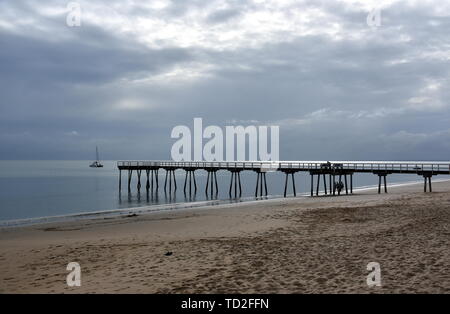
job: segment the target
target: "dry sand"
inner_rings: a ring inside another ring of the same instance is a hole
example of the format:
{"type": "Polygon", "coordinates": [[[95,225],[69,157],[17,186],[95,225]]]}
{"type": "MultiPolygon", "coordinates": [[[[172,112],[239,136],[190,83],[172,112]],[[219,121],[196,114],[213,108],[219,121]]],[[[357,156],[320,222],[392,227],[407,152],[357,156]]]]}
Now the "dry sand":
{"type": "Polygon", "coordinates": [[[0,230],[0,293],[276,293],[450,293],[449,256],[450,224],[450,181],[433,184],[434,192],[425,194],[422,185],[390,188],[389,194],[378,195],[375,191],[363,191],[351,196],[281,199],[172,212],[49,224],[0,230]],[[73,260],[81,265],[82,287],[70,287],[66,286],[66,265],[73,260]],[[368,287],[365,280],[369,272],[366,268],[369,262],[377,262],[381,265],[382,287],[368,287]],[[167,251],[173,252],[172,256],[164,256],[167,251]]]}

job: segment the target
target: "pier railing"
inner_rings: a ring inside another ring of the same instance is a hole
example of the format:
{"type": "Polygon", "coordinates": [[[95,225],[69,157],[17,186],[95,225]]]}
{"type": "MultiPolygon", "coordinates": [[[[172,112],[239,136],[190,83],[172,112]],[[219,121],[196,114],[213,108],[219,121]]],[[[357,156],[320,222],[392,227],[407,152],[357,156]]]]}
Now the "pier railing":
{"type": "Polygon", "coordinates": [[[142,161],[131,160],[127,161],[118,161],[116,165],[120,168],[144,168],[148,167],[171,168],[189,168],[206,169],[211,168],[229,170],[234,168],[244,170],[258,170],[263,169],[267,171],[273,171],[294,170],[303,171],[327,169],[341,169],[350,171],[361,172],[386,171],[396,173],[427,172],[446,173],[450,174],[450,162],[432,162],[410,161],[406,162],[400,161],[327,161],[279,161],[275,162],[269,161],[222,161],[218,162],[198,161],[169,161],[165,160],[157,161],[142,161]]]}
{"type": "Polygon", "coordinates": [[[197,188],[195,174],[196,170],[203,170],[207,171],[205,194],[213,196],[218,194],[217,170],[225,170],[231,172],[231,180],[229,188],[229,196],[231,197],[233,185],[235,197],[240,197],[242,193],[240,177],[240,171],[248,170],[257,172],[255,197],[267,195],[266,172],[273,171],[283,172],[285,176],[284,196],[287,197],[288,177],[291,177],[294,196],[296,196],[295,181],[295,172],[309,172],[311,179],[311,197],[314,193],[314,177],[317,177],[315,192],[319,196],[319,187],[321,180],[324,185],[324,191],[327,196],[327,176],[328,178],[328,190],[331,195],[339,194],[345,189],[346,194],[353,194],[353,174],[358,173],[371,173],[378,176],[378,193],[381,193],[382,180],[384,184],[384,190],[387,194],[387,176],[394,173],[415,174],[424,177],[424,192],[432,191],[431,177],[437,175],[450,175],[450,162],[397,161],[263,161],[215,161],[211,162],[205,161],[134,161],[118,161],[117,165],[119,169],[119,191],[121,187],[122,170],[128,171],[128,191],[132,190],[130,186],[133,172],[137,174],[138,181],[137,188],[139,192],[141,185],[141,176],[144,169],[147,177],[146,182],[147,192],[154,187],[153,180],[155,176],[156,190],[158,190],[158,172],[161,168],[165,171],[164,192],[167,188],[171,194],[173,181],[174,191],[177,189],[175,171],[180,168],[185,171],[184,193],[187,194],[187,184],[189,176],[189,194],[191,194],[192,186],[191,177],[193,177],[194,189],[194,195],[197,188]],[[350,179],[349,185],[346,177],[350,179]]]}

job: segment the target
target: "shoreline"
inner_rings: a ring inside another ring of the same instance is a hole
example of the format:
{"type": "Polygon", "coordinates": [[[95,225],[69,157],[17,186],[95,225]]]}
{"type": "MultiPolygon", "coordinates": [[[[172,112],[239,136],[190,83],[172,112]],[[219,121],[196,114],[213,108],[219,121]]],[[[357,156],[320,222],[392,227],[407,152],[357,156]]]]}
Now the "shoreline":
{"type": "MultiPolygon", "coordinates": [[[[239,204],[250,204],[256,202],[278,201],[284,199],[301,199],[310,197],[310,193],[299,193],[298,196],[288,195],[286,198],[281,195],[271,195],[262,198],[258,197],[246,197],[238,199],[226,199],[208,200],[192,202],[185,202],[164,204],[124,208],[106,210],[82,212],[73,214],[28,218],[0,221],[0,229],[18,228],[30,226],[79,221],[95,219],[112,218],[120,217],[130,215],[142,215],[175,211],[181,211],[189,209],[201,209],[218,206],[239,206],[239,204]]],[[[392,188],[422,184],[422,181],[406,181],[404,182],[395,182],[387,185],[388,188],[392,188]]],[[[370,185],[368,186],[354,187],[354,194],[359,192],[375,190],[379,187],[376,185],[370,185]]],[[[450,181],[450,179],[435,179],[433,183],[445,182],[450,181]]],[[[319,190],[319,196],[323,196],[323,190],[319,190]]]]}
{"type": "Polygon", "coordinates": [[[434,183],[433,193],[423,193],[422,187],[416,184],[391,188],[388,194],[377,194],[374,190],[341,197],[288,198],[279,200],[207,207],[139,215],[28,226],[0,230],[0,293],[254,293],[450,293],[449,263],[450,181],[434,183]],[[383,287],[370,287],[366,286],[367,264],[374,261],[379,262],[382,270],[383,287]],[[80,263],[82,270],[82,287],[70,287],[66,286],[67,264],[74,261],[80,263]]]}

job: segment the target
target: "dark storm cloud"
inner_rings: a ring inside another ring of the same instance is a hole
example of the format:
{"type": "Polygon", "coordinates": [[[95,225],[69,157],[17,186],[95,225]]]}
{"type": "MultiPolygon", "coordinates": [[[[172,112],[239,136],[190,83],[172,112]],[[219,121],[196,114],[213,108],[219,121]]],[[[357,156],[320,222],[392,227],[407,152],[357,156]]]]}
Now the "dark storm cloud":
{"type": "Polygon", "coordinates": [[[8,73],[8,79],[23,79],[24,73],[28,79],[38,80],[47,78],[51,81],[56,81],[62,84],[66,83],[81,84],[101,83],[124,77],[154,74],[174,64],[192,59],[189,53],[184,49],[177,48],[165,49],[150,49],[131,42],[123,42],[99,29],[94,27],[84,26],[78,38],[58,42],[48,41],[2,33],[0,33],[0,44],[3,48],[0,53],[0,61],[3,65],[4,74],[8,73]],[[89,43],[79,39],[85,36],[89,39],[89,43]],[[17,59],[25,53],[29,53],[29,56],[17,59]]]}

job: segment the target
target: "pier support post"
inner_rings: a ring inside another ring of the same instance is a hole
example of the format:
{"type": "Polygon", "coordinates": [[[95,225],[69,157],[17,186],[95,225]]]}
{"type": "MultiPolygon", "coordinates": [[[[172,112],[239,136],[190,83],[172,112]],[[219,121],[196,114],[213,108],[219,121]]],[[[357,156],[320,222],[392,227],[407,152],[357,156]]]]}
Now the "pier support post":
{"type": "Polygon", "coordinates": [[[177,184],[175,175],[175,171],[173,168],[172,173],[174,184],[174,191],[178,190],[177,189],[177,184]]]}
{"type": "Polygon", "coordinates": [[[378,194],[382,193],[381,192],[381,175],[377,175],[379,176],[378,189],[378,194]]]}
{"type": "Polygon", "coordinates": [[[258,190],[260,177],[261,173],[259,172],[257,172],[257,179],[256,184],[255,197],[259,196],[258,195],[258,190]]]}
{"type": "Polygon", "coordinates": [[[338,192],[338,196],[340,196],[342,187],[341,183],[342,181],[342,175],[340,172],[339,177],[338,185],[339,183],[338,192]]]}
{"type": "Polygon", "coordinates": [[[150,170],[148,169],[144,170],[146,171],[146,191],[148,192],[150,188],[149,176],[150,170]]]}
{"type": "Polygon", "coordinates": [[[266,179],[266,173],[259,171],[257,171],[257,180],[256,184],[255,197],[259,196],[258,195],[258,188],[259,190],[259,195],[260,197],[264,196],[262,195],[267,196],[268,193],[266,179]],[[263,184],[264,186],[264,193],[263,190],[263,184]]]}
{"type": "Polygon", "coordinates": [[[158,180],[158,170],[156,169],[149,169],[147,175],[147,186],[149,186],[150,187],[146,189],[148,190],[150,188],[153,194],[154,186],[156,185],[155,189],[155,193],[157,191],[159,187],[158,180]],[[150,173],[150,184],[148,184],[148,179],[150,173]]]}
{"type": "Polygon", "coordinates": [[[260,195],[262,198],[263,194],[263,178],[264,180],[263,175],[263,174],[261,171],[260,176],[260,195]]]}
{"type": "Polygon", "coordinates": [[[267,197],[268,193],[266,178],[266,174],[265,172],[263,173],[264,181],[265,194],[267,197]]]}
{"type": "Polygon", "coordinates": [[[295,185],[294,172],[291,173],[292,179],[292,183],[293,187],[294,197],[296,197],[296,189],[295,185]]]}
{"type": "MultiPolygon", "coordinates": [[[[321,176],[323,180],[324,190],[325,195],[327,195],[328,194],[326,173],[322,171],[318,172],[316,172],[310,171],[311,181],[311,188],[310,195],[314,197],[314,184],[315,186],[315,192],[316,196],[318,196],[321,182],[321,176]],[[318,182],[314,183],[314,178],[317,174],[317,181],[318,182]]],[[[330,188],[330,195],[331,193],[331,188],[332,184],[331,181],[331,174],[329,174],[330,188]]]]}
{"type": "Polygon", "coordinates": [[[424,179],[424,192],[427,192],[427,181],[428,179],[429,192],[432,192],[431,177],[433,175],[429,174],[425,174],[423,175],[424,179]]]}
{"type": "MultiPolygon", "coordinates": [[[[189,174],[189,193],[191,196],[192,188],[192,182],[193,178],[191,177],[195,177],[194,172],[195,171],[190,171],[189,174]]],[[[194,193],[195,195],[195,192],[194,193]]]]}
{"type": "Polygon", "coordinates": [[[240,175],[240,171],[237,172],[238,177],[239,191],[239,197],[243,196],[242,195],[242,189],[240,175]]]}
{"type": "Polygon", "coordinates": [[[242,188],[240,178],[240,170],[234,170],[229,169],[229,170],[231,173],[231,177],[229,191],[229,195],[230,199],[232,196],[233,186],[234,184],[234,197],[237,198],[238,196],[238,184],[239,186],[239,197],[241,197],[242,193],[242,188]]]}
{"type": "MultiPolygon", "coordinates": [[[[234,178],[235,194],[235,198],[237,195],[237,180],[236,182],[237,178],[236,174],[235,172],[234,178]]],[[[239,179],[239,187],[240,185],[240,177],[239,179]]],[[[239,171],[237,174],[239,175],[239,171]]]]}
{"type": "Polygon", "coordinates": [[[333,196],[335,196],[336,192],[335,194],[336,190],[336,187],[335,174],[332,175],[333,183],[332,181],[333,191],[333,196]]]}
{"type": "Polygon", "coordinates": [[[192,189],[192,179],[193,171],[190,171],[189,174],[189,195],[191,195],[192,189]]]}
{"type": "Polygon", "coordinates": [[[260,195],[262,198],[263,194],[263,187],[264,173],[261,172],[260,175],[260,180],[261,178],[260,185],[260,195]]]}
{"type": "MultiPolygon", "coordinates": [[[[166,168],[165,182],[164,185],[164,191],[167,192],[167,181],[169,181],[169,193],[173,192],[172,191],[172,181],[173,179],[174,189],[173,191],[176,192],[177,188],[177,185],[175,175],[175,169],[166,168]]],[[[158,180],[156,180],[157,184],[158,187],[158,180]]]]}
{"type": "Polygon", "coordinates": [[[296,196],[296,191],[295,184],[294,173],[296,172],[285,171],[285,180],[284,197],[288,196],[287,195],[287,191],[288,179],[290,173],[292,177],[292,183],[294,196],[296,196]]]}
{"type": "Polygon", "coordinates": [[[210,179],[212,181],[210,181],[211,197],[213,196],[213,192],[214,188],[213,183],[214,172],[211,172],[210,179]]]}
{"type": "Polygon", "coordinates": [[[232,195],[232,189],[234,176],[236,175],[235,172],[231,172],[231,177],[229,189],[229,196],[231,199],[232,195]]]}
{"type": "Polygon", "coordinates": [[[353,194],[353,173],[351,173],[350,176],[350,193],[353,194]]]}
{"type": "Polygon", "coordinates": [[[138,180],[137,187],[138,192],[140,192],[141,184],[141,175],[142,171],[143,170],[139,169],[137,171],[138,180]]]}
{"type": "Polygon", "coordinates": [[[197,191],[197,187],[195,175],[195,170],[193,171],[192,172],[194,187],[194,193],[195,195],[197,191]]]}
{"type": "Polygon", "coordinates": [[[210,171],[207,171],[207,177],[205,191],[206,196],[208,193],[209,183],[210,175],[210,171]]]}
{"type": "Polygon", "coordinates": [[[192,193],[192,183],[194,183],[194,193],[195,195],[197,191],[197,187],[195,177],[195,169],[193,168],[187,168],[189,169],[185,169],[186,173],[185,178],[184,189],[184,193],[186,196],[187,182],[188,180],[189,182],[189,195],[193,194],[192,193]]]}
{"type": "Polygon", "coordinates": [[[133,170],[128,170],[128,192],[132,191],[131,190],[131,184],[132,174],[133,170]]]}
{"type": "Polygon", "coordinates": [[[166,190],[167,185],[168,173],[169,171],[166,169],[165,177],[164,190],[165,192],[166,190]]]}
{"type": "Polygon", "coordinates": [[[387,181],[386,176],[387,178],[387,173],[375,173],[379,175],[378,188],[378,194],[382,193],[381,192],[382,178],[383,177],[384,188],[384,192],[387,193],[387,181]]]}
{"type": "Polygon", "coordinates": [[[119,191],[121,191],[121,186],[122,184],[121,183],[122,177],[121,173],[121,169],[119,169],[119,191]]]}
{"type": "Polygon", "coordinates": [[[316,196],[320,195],[319,194],[320,179],[320,174],[318,174],[317,177],[318,177],[317,181],[316,192],[316,196]]]}
{"type": "Polygon", "coordinates": [[[206,185],[205,192],[205,193],[208,197],[208,189],[210,189],[210,192],[211,198],[214,194],[214,184],[215,186],[215,194],[217,197],[218,193],[218,189],[217,174],[216,176],[217,169],[207,169],[209,170],[205,170],[208,172],[206,185]]]}
{"type": "Polygon", "coordinates": [[[154,180],[154,171],[156,171],[152,169],[151,172],[151,189],[153,193],[154,182],[153,184],[154,180]]]}
{"type": "Polygon", "coordinates": [[[173,171],[169,170],[168,169],[169,181],[169,193],[171,193],[172,189],[172,174],[171,172],[173,171]]]}
{"type": "Polygon", "coordinates": [[[350,194],[348,192],[347,178],[347,174],[344,174],[344,179],[345,185],[346,195],[350,194]]]}
{"type": "Polygon", "coordinates": [[[329,176],[329,186],[330,196],[332,193],[333,186],[332,181],[332,175],[330,171],[329,176]]]}
{"type": "Polygon", "coordinates": [[[284,193],[284,197],[286,197],[287,193],[287,188],[288,178],[288,174],[286,171],[285,176],[285,184],[284,193]]]}
{"type": "Polygon", "coordinates": [[[216,196],[218,193],[218,188],[217,175],[217,171],[214,171],[215,186],[216,188],[216,196]]]}

